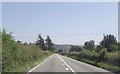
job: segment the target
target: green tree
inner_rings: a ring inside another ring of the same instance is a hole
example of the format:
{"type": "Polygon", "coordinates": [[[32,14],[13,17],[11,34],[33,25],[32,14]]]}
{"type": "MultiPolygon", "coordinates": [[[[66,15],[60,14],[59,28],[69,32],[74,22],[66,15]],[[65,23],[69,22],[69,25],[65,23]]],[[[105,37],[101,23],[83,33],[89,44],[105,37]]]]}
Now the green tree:
{"type": "Polygon", "coordinates": [[[104,61],[106,53],[107,53],[107,49],[105,48],[103,49],[98,52],[99,56],[99,57],[98,61],[104,61]]]}
{"type": "Polygon", "coordinates": [[[53,51],[53,47],[52,49],[53,44],[51,39],[50,38],[48,34],[47,37],[45,41],[46,41],[46,45],[45,45],[47,50],[49,50],[53,51]]]}
{"type": "Polygon", "coordinates": [[[120,42],[118,42],[118,49],[120,52],[120,42]]]}
{"type": "Polygon", "coordinates": [[[80,52],[82,49],[82,47],[71,45],[70,48],[71,46],[70,51],[71,52],[80,52]]]}
{"type": "Polygon", "coordinates": [[[38,38],[36,42],[36,46],[37,46],[43,49],[44,51],[45,49],[45,45],[44,40],[41,36],[39,33],[38,38]]]}
{"type": "Polygon", "coordinates": [[[22,43],[25,45],[28,45],[28,43],[26,42],[22,43]]]}
{"type": "Polygon", "coordinates": [[[59,53],[63,52],[63,50],[61,49],[59,49],[58,52],[59,53]]]}
{"type": "Polygon", "coordinates": [[[100,43],[100,44],[102,47],[103,48],[107,48],[108,51],[111,52],[115,50],[116,49],[118,48],[114,45],[117,45],[117,41],[115,36],[114,38],[114,35],[108,34],[110,35],[104,35],[104,37],[100,43]]]}
{"type": "Polygon", "coordinates": [[[91,41],[88,41],[84,43],[84,47],[85,49],[94,50],[95,48],[95,41],[93,40],[89,40],[91,41]]]}
{"type": "Polygon", "coordinates": [[[6,66],[12,66],[12,64],[9,64],[14,62],[19,59],[17,57],[21,56],[19,55],[19,51],[20,51],[17,44],[14,39],[11,33],[7,33],[5,29],[2,31],[2,63],[3,61],[2,66],[3,72],[5,69],[8,70],[8,67],[6,66]],[[13,59],[14,59],[14,60],[13,61],[13,59]]]}
{"type": "Polygon", "coordinates": [[[3,28],[2,35],[2,41],[6,41],[11,40],[13,41],[14,40],[12,35],[12,31],[11,33],[7,33],[5,28],[4,30],[3,28]]]}

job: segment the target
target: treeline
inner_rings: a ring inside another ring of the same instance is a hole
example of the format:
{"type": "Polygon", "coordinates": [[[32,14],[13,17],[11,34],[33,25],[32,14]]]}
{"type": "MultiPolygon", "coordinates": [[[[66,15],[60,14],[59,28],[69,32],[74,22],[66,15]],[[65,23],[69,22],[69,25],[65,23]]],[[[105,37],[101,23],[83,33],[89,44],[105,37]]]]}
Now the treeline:
{"type": "Polygon", "coordinates": [[[41,62],[46,58],[52,54],[52,52],[47,50],[44,50],[44,51],[40,48],[35,45],[36,44],[33,44],[29,43],[31,44],[23,43],[23,44],[19,41],[16,42],[13,37],[12,34],[13,33],[8,33],[4,30],[1,32],[0,33],[2,33],[2,72],[26,72],[31,69],[31,68],[35,66],[41,62]]]}
{"type": "Polygon", "coordinates": [[[42,50],[47,50],[54,51],[54,48],[52,47],[53,45],[53,43],[49,35],[47,35],[47,39],[46,37],[45,41],[39,33],[38,38],[36,42],[36,46],[40,48],[42,48],[42,50]]]}
{"type": "Polygon", "coordinates": [[[116,37],[113,37],[115,36],[110,34],[108,35],[104,35],[103,39],[100,41],[99,45],[95,45],[95,41],[93,40],[88,41],[84,43],[84,46],[80,47],[82,46],[73,46],[72,44],[70,51],[66,53],[64,53],[62,54],[78,60],[83,61],[87,63],[89,63],[96,66],[106,69],[113,72],[118,72],[116,73],[120,72],[120,63],[119,65],[120,61],[120,54],[119,56],[120,50],[120,42],[117,42],[116,37]]]}

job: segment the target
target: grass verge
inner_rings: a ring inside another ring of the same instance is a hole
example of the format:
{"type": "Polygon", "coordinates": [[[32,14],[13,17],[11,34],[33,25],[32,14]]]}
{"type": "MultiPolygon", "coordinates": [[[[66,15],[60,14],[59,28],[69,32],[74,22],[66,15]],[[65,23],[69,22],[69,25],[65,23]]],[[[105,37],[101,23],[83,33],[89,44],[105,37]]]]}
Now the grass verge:
{"type": "Polygon", "coordinates": [[[110,64],[106,62],[94,60],[92,60],[82,57],[84,58],[79,58],[78,56],[80,52],[72,52],[68,53],[69,52],[61,54],[68,57],[69,57],[73,59],[87,63],[95,66],[98,67],[102,68],[115,73],[118,74],[119,74],[120,70],[120,67],[112,64],[110,64]]]}

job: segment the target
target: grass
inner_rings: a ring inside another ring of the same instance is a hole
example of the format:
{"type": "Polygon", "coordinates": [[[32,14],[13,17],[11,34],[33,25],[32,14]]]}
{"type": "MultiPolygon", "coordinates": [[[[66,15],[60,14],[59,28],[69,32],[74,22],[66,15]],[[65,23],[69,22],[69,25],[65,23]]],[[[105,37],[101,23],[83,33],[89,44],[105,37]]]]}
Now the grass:
{"type": "Polygon", "coordinates": [[[103,62],[99,62],[98,64],[97,62],[97,66],[101,68],[103,68],[112,72],[119,72],[120,71],[120,67],[116,66],[103,62]]]}
{"type": "Polygon", "coordinates": [[[26,72],[33,68],[35,66],[43,61],[44,59],[53,54],[51,51],[46,50],[46,52],[44,49],[44,51],[40,48],[39,48],[34,44],[29,44],[31,45],[19,43],[16,42],[11,34],[12,33],[7,33],[7,32],[3,30],[3,31],[4,32],[0,32],[0,34],[2,33],[2,71],[3,73],[8,72],[8,73],[13,72],[11,73],[16,72],[26,72]]]}
{"type": "MultiPolygon", "coordinates": [[[[3,55],[5,54],[2,55],[6,57],[2,57],[4,58],[7,57],[6,61],[5,59],[3,63],[7,65],[5,65],[5,70],[4,68],[3,72],[27,72],[28,71],[40,63],[49,56],[52,55],[52,52],[48,51],[44,51],[34,45],[29,45],[17,44],[17,47],[18,51],[15,59],[11,56],[9,55],[11,55],[10,51],[7,51],[3,50],[3,52],[7,54],[3,55]]],[[[10,46],[6,47],[3,47],[4,50],[4,48],[8,49],[9,47],[10,46]]],[[[16,53],[12,54],[13,55],[16,53]]]]}
{"type": "Polygon", "coordinates": [[[39,64],[45,60],[48,56],[47,56],[42,59],[33,61],[29,61],[23,64],[19,65],[17,65],[19,66],[14,69],[11,69],[12,72],[27,72],[39,64]]]}

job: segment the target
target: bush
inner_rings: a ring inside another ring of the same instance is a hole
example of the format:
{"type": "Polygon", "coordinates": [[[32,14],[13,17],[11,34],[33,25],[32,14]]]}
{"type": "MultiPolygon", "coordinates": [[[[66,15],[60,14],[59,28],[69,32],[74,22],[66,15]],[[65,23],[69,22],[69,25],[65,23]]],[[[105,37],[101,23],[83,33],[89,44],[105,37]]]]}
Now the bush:
{"type": "Polygon", "coordinates": [[[117,72],[120,71],[119,69],[120,63],[119,65],[120,59],[120,54],[117,53],[120,53],[120,51],[108,52],[107,53],[107,49],[102,49],[98,51],[100,52],[98,52],[95,50],[90,51],[90,50],[83,49],[81,52],[68,52],[63,54],[63,55],[67,55],[67,56],[77,60],[85,62],[93,65],[98,66],[102,68],[106,69],[113,72],[117,72]]]}
{"type": "Polygon", "coordinates": [[[99,56],[98,61],[105,61],[105,56],[107,52],[107,49],[105,48],[103,49],[98,52],[99,56]]]}
{"type": "Polygon", "coordinates": [[[15,41],[12,36],[11,33],[6,33],[4,30],[2,33],[2,71],[5,72],[22,72],[20,71],[24,72],[28,70],[28,68],[29,68],[34,65],[34,62],[37,61],[42,60],[48,56],[52,54],[52,52],[48,51],[43,51],[39,48],[34,45],[26,45],[15,42],[15,41]]]}
{"type": "Polygon", "coordinates": [[[80,56],[77,58],[81,59],[82,58],[91,59],[93,55],[91,51],[89,50],[83,49],[78,56],[80,56]]]}
{"type": "Polygon", "coordinates": [[[120,61],[120,57],[118,53],[120,53],[120,51],[117,52],[107,53],[106,52],[105,58],[107,61],[105,62],[109,62],[107,63],[112,64],[118,66],[119,65],[120,66],[118,63],[120,61]]]}

